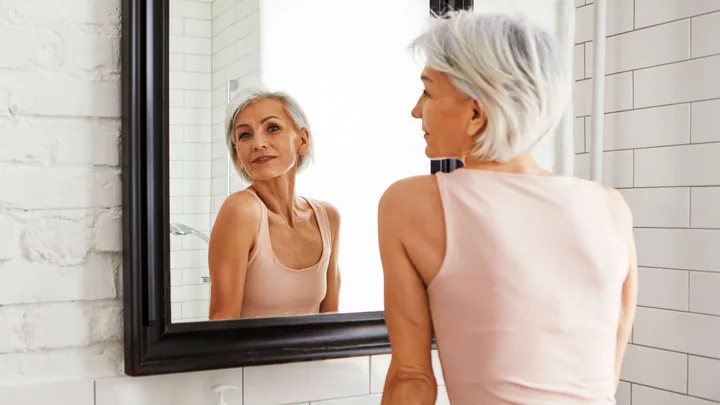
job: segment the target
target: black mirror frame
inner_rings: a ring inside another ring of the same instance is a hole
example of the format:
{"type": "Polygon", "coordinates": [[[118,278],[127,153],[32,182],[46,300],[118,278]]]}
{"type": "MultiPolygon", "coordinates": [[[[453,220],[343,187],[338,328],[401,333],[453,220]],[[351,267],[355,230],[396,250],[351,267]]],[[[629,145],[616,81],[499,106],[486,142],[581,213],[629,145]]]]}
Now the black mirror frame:
{"type": "MultiPolygon", "coordinates": [[[[168,53],[169,23],[169,0],[122,0],[122,115],[123,261],[124,343],[125,374],[132,376],[149,375],[371,355],[391,352],[383,311],[219,322],[170,323],[169,274],[170,255],[169,210],[169,149],[168,102],[169,92],[168,53]]],[[[441,167],[434,163],[432,171],[449,171],[456,166],[444,161],[441,167]]],[[[432,9],[438,9],[448,1],[430,0],[432,9]]]]}

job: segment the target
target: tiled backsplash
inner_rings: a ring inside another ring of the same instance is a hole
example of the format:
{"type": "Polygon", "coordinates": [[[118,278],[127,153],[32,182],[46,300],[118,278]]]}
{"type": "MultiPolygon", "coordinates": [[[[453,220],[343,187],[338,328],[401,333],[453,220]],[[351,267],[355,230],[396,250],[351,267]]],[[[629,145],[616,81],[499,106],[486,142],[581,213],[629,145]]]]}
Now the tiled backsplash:
{"type": "MultiPolygon", "coordinates": [[[[639,266],[639,305],[631,344],[628,349],[622,375],[623,382],[618,393],[618,405],[710,405],[720,402],[720,206],[720,79],[716,72],[720,71],[720,2],[711,0],[609,0],[608,5],[608,36],[606,46],[606,93],[603,179],[606,184],[618,187],[633,211],[639,266]]],[[[577,0],[575,48],[575,94],[576,170],[581,177],[589,177],[589,158],[592,121],[590,115],[592,88],[594,5],[589,1],[577,0]]]]}
{"type": "MultiPolygon", "coordinates": [[[[212,146],[211,100],[212,96],[212,29],[211,2],[191,0],[169,0],[170,26],[169,54],[170,68],[169,92],[170,98],[170,221],[185,224],[207,235],[211,228],[212,193],[211,188],[212,164],[211,156],[212,146]]],[[[171,235],[171,316],[175,322],[207,318],[209,303],[209,284],[202,284],[201,277],[208,275],[207,264],[207,243],[195,235],[181,236],[171,235]]]]}
{"type": "MultiPolygon", "coordinates": [[[[54,398],[52,405],[214,405],[218,397],[210,388],[218,384],[236,385],[237,389],[226,393],[228,405],[290,405],[313,404],[340,405],[379,405],[390,358],[389,354],[377,356],[350,358],[301,363],[252,367],[241,369],[222,370],[144,377],[120,377],[91,380],[77,380],[6,387],[0,386],[0,402],[4,405],[33,405],[47,404],[47,398],[54,398]]],[[[437,405],[449,404],[436,352],[433,360],[439,387],[437,405]]]]}

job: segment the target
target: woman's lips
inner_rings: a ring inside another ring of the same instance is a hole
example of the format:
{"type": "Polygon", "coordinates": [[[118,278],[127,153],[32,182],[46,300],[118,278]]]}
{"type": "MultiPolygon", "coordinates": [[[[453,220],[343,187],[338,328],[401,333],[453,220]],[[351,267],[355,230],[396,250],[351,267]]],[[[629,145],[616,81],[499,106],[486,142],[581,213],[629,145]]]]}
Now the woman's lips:
{"type": "Polygon", "coordinates": [[[272,156],[265,156],[254,159],[252,162],[254,164],[263,164],[268,162],[274,159],[276,157],[272,156]]]}

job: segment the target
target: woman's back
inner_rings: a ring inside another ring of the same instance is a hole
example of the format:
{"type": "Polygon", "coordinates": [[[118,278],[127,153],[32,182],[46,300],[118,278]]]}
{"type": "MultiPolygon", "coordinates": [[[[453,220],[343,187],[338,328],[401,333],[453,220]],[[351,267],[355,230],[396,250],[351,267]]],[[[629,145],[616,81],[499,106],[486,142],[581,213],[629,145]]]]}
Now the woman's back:
{"type": "Polygon", "coordinates": [[[615,389],[615,357],[622,288],[628,269],[628,255],[621,232],[617,225],[607,191],[597,184],[570,177],[522,175],[481,170],[461,169],[449,174],[441,173],[436,176],[445,220],[445,255],[440,269],[427,288],[433,324],[451,404],[613,404],[615,389]]]}

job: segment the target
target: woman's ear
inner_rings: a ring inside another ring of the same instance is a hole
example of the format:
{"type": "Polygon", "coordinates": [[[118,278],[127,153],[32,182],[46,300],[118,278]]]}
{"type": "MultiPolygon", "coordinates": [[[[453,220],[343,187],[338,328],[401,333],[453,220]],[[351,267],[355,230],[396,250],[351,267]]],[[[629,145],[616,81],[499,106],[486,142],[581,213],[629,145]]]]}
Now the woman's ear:
{"type": "Polygon", "coordinates": [[[303,155],[308,151],[310,143],[310,135],[308,130],[304,128],[302,129],[301,129],[299,134],[300,136],[300,143],[298,149],[298,155],[302,156],[303,155]]]}
{"type": "Polygon", "coordinates": [[[472,137],[480,133],[485,127],[487,123],[487,116],[484,109],[482,108],[476,100],[472,99],[470,100],[471,104],[470,106],[471,110],[471,116],[468,127],[468,135],[472,137]]]}

